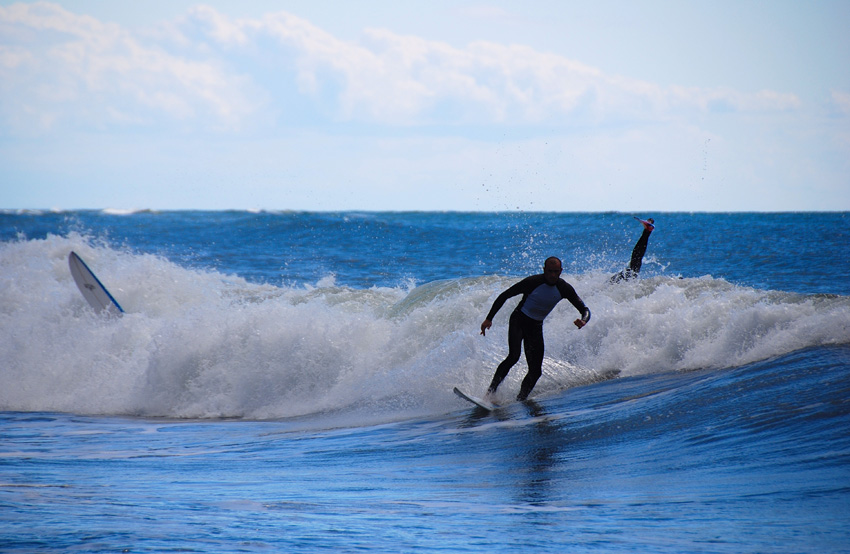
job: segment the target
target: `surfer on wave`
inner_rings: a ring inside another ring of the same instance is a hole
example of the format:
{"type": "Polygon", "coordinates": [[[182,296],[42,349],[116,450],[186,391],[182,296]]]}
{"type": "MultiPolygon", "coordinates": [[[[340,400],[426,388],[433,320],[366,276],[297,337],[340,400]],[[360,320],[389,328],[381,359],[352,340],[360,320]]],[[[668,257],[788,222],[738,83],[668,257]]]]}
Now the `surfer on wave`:
{"type": "Polygon", "coordinates": [[[524,347],[528,370],[517,396],[517,400],[525,400],[531,392],[542,373],[542,364],[544,355],[543,320],[561,299],[568,299],[582,316],[573,323],[580,329],[590,320],[591,314],[572,286],[560,278],[562,267],[561,260],[556,257],[550,257],[545,262],[542,274],[530,276],[511,286],[497,297],[481,326],[482,336],[492,325],[492,321],[498,311],[509,298],[522,294],[522,298],[509,319],[508,339],[509,353],[497,368],[485,397],[489,400],[493,395],[510,370],[519,360],[522,346],[524,347]]]}

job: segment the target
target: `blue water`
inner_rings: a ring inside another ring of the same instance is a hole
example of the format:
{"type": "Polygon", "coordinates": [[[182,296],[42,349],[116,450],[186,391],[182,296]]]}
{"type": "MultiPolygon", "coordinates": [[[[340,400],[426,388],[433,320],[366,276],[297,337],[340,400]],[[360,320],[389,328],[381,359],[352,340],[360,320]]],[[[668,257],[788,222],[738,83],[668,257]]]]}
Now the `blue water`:
{"type": "Polygon", "coordinates": [[[0,212],[0,551],[199,552],[850,552],[850,213],[754,214],[637,214],[657,219],[640,280],[612,285],[607,278],[624,267],[641,227],[627,214],[80,212],[0,212]],[[485,338],[477,330],[495,296],[519,278],[537,271],[550,253],[563,258],[566,277],[593,311],[592,322],[579,332],[571,325],[575,310],[564,302],[547,319],[545,372],[528,403],[510,403],[526,370],[522,361],[499,389],[504,407],[493,413],[479,412],[450,393],[453,385],[481,394],[505,352],[509,300],[485,338]],[[100,318],[88,307],[67,270],[71,250],[82,256],[127,312],[120,318],[100,318]]]}

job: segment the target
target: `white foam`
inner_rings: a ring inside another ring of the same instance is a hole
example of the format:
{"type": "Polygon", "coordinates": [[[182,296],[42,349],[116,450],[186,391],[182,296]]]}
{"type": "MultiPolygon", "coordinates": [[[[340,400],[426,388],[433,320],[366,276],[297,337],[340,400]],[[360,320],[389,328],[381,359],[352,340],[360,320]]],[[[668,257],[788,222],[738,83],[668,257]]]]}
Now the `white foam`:
{"type": "Polygon", "coordinates": [[[140,213],[148,212],[153,211],[148,209],[128,208],[104,208],[102,211],[103,214],[110,215],[116,215],[120,216],[125,215],[132,215],[140,213]]]}
{"type": "MultiPolygon", "coordinates": [[[[479,325],[496,295],[515,280],[492,277],[443,281],[414,289],[392,288],[354,289],[337,285],[331,275],[311,286],[278,287],[251,284],[236,276],[186,269],[157,256],[134,254],[92,243],[81,235],[19,241],[0,244],[0,410],[10,410],[193,417],[282,418],[336,410],[365,417],[399,417],[443,412],[456,408],[452,386],[481,392],[506,351],[507,320],[516,300],[508,301],[485,338],[479,335],[479,325]],[[96,317],[78,292],[68,271],[67,256],[72,249],[81,255],[127,312],[122,318],[96,317]]],[[[735,366],[811,346],[847,342],[850,304],[848,297],[806,296],[742,288],[708,276],[697,279],[656,278],[611,285],[602,273],[568,277],[594,313],[590,325],[579,331],[571,324],[577,313],[564,301],[547,320],[545,373],[534,394],[544,395],[594,380],[608,371],[621,370],[621,375],[735,366]]],[[[526,370],[520,361],[502,388],[513,393],[526,370]]]]}

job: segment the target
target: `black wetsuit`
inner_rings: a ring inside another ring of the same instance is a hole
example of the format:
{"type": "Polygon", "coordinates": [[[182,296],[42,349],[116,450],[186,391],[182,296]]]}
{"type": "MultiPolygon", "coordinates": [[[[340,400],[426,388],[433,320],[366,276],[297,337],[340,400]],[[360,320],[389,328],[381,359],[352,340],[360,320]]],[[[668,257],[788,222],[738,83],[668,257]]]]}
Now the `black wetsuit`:
{"type": "Polygon", "coordinates": [[[544,353],[543,320],[561,299],[568,299],[581,314],[581,318],[585,323],[590,320],[591,313],[570,284],[559,278],[555,285],[548,285],[543,274],[528,277],[510,287],[498,296],[486,318],[490,322],[508,298],[521,294],[524,296],[510,317],[508,335],[509,354],[498,366],[488,390],[493,393],[519,359],[523,343],[528,367],[528,372],[522,383],[517,399],[525,400],[532,390],[542,373],[542,365],[544,353]]]}
{"type": "Polygon", "coordinates": [[[638,276],[642,265],[642,260],[646,251],[651,230],[645,228],[633,249],[630,262],[629,267],[612,276],[610,282],[618,282],[622,280],[628,280],[638,276]]]}

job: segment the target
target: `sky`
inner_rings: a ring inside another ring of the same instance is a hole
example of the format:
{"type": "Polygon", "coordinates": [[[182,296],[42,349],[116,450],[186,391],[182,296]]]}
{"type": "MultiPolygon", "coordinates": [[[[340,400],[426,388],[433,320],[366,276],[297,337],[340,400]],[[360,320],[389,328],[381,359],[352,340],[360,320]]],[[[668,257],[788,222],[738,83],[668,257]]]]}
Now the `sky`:
{"type": "Polygon", "coordinates": [[[181,0],[12,2],[0,0],[0,209],[254,209],[277,210],[622,211],[646,215],[667,211],[850,211],[850,2],[843,0],[533,0],[185,1],[181,0]]]}

